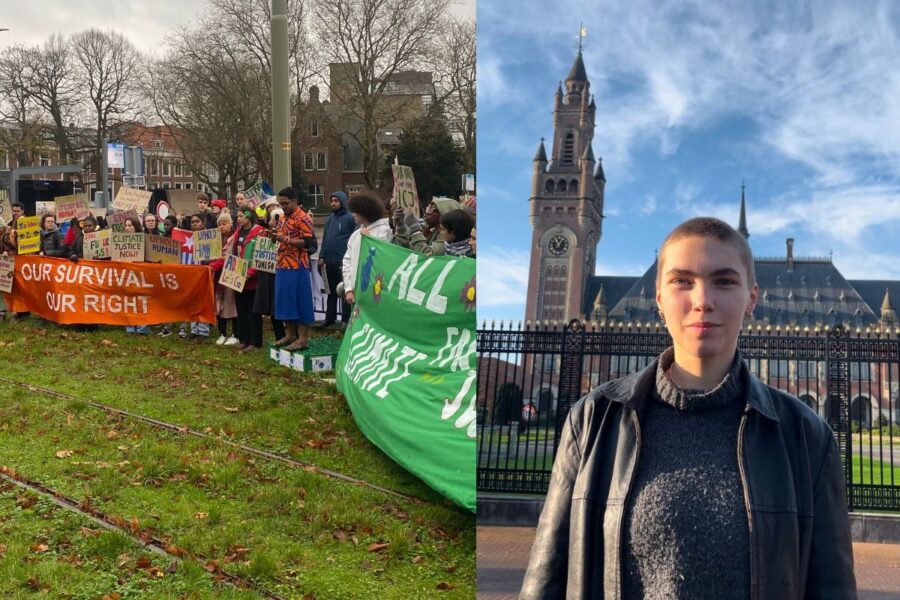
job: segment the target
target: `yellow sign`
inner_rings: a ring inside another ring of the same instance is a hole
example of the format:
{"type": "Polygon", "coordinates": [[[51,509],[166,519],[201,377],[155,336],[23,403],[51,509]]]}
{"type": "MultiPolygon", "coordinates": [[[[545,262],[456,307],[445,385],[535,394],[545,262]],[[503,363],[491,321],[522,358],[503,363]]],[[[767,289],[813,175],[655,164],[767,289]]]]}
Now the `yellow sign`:
{"type": "Polygon", "coordinates": [[[40,252],[40,216],[32,216],[28,217],[22,216],[17,221],[17,230],[18,254],[22,255],[36,253],[40,252]]]}
{"type": "Polygon", "coordinates": [[[291,143],[289,142],[286,142],[282,143],[282,149],[285,150],[290,150],[291,148],[291,143]]]}

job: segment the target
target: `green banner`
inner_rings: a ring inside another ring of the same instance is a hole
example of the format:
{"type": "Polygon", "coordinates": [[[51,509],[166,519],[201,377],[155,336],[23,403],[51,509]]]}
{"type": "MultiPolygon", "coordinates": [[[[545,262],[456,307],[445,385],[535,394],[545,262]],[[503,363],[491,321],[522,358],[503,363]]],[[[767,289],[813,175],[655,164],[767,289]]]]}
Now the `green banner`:
{"type": "Polygon", "coordinates": [[[347,399],[357,424],[366,436],[394,460],[459,505],[475,512],[476,423],[475,288],[476,263],[472,259],[443,256],[429,257],[363,235],[360,251],[353,318],[342,343],[337,366],[337,386],[347,399]]]}

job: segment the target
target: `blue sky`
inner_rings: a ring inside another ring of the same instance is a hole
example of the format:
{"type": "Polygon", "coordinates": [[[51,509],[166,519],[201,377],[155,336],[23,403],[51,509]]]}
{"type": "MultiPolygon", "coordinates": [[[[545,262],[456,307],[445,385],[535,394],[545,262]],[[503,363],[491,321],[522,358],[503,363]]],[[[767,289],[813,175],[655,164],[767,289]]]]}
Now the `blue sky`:
{"type": "Polygon", "coordinates": [[[675,225],[692,216],[715,215],[737,226],[741,184],[745,180],[751,248],[757,256],[785,256],[785,238],[794,237],[794,256],[826,256],[833,252],[834,264],[850,279],[900,278],[900,2],[782,2],[627,0],[546,3],[533,1],[479,0],[477,6],[478,40],[478,236],[479,320],[523,319],[532,231],[528,220],[532,159],[541,137],[551,138],[553,93],[575,60],[578,24],[586,26],[584,59],[597,107],[593,150],[602,159],[607,180],[603,230],[597,254],[597,274],[640,275],[653,263],[656,248],[675,225]]]}

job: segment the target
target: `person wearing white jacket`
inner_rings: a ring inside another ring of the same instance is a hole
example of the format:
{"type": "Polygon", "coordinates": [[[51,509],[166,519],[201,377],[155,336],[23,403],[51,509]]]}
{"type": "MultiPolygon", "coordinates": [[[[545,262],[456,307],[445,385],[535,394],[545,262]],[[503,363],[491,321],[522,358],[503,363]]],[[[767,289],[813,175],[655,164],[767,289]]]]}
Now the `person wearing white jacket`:
{"type": "Polygon", "coordinates": [[[355,301],[354,291],[361,241],[361,235],[365,234],[380,240],[391,241],[393,234],[384,204],[377,196],[366,192],[352,195],[349,201],[349,209],[359,227],[351,235],[347,244],[347,249],[342,262],[342,274],[343,284],[346,301],[352,305],[355,301]]]}

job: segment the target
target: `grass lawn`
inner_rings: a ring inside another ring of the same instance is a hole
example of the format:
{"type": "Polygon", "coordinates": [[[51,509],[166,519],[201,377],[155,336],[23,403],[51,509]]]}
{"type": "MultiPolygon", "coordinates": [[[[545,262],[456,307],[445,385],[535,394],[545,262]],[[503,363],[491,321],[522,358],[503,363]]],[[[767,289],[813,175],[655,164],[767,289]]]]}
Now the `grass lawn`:
{"type": "Polygon", "coordinates": [[[115,591],[125,598],[147,593],[154,597],[256,597],[255,593],[224,591],[202,567],[212,561],[222,570],[251,580],[270,592],[290,598],[472,598],[475,591],[475,517],[451,505],[380,452],[358,431],[341,394],[314,374],[297,373],[270,363],[264,354],[240,355],[232,348],[168,338],[126,336],[121,328],[78,332],[30,320],[0,326],[0,349],[7,358],[0,376],[74,395],[71,401],[0,381],[0,464],[123,521],[193,556],[172,573],[160,566],[164,582],[148,581],[143,568],[122,576],[118,555],[138,556],[142,550],[115,532],[82,541],[73,524],[78,518],[55,508],[50,518],[27,514],[0,539],[8,548],[0,564],[0,597],[18,597],[36,589],[27,582],[40,576],[51,597],[98,598],[115,591]],[[112,416],[87,405],[88,399],[285,455],[426,500],[410,501],[263,458],[249,456],[215,441],[172,433],[131,419],[112,416]],[[107,537],[118,541],[115,549],[75,561],[87,564],[84,575],[66,577],[66,565],[50,565],[49,555],[23,562],[21,551],[39,535],[49,540],[67,539],[75,547],[107,537]]]}
{"type": "Polygon", "coordinates": [[[900,486],[900,466],[892,466],[889,461],[881,462],[877,460],[872,460],[865,456],[854,455],[852,463],[852,482],[858,484],[895,485],[900,486]]]}

